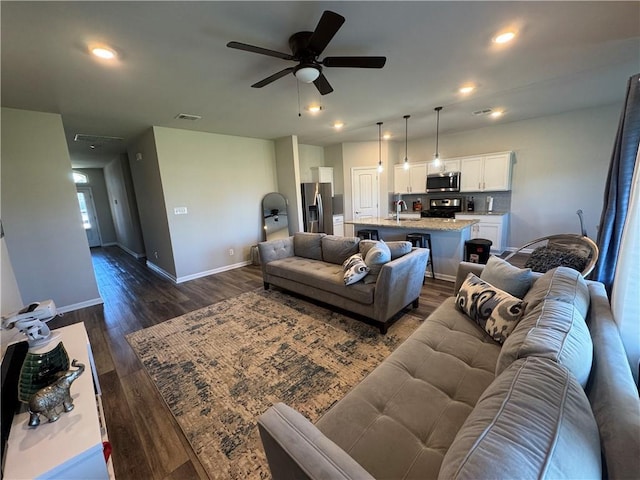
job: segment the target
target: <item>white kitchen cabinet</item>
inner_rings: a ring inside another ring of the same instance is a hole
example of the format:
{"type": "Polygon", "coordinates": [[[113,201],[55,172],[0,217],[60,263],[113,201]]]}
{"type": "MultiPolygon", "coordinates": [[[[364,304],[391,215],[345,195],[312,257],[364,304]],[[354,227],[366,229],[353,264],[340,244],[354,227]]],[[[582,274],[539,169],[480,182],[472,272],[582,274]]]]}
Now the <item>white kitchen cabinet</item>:
{"type": "Polygon", "coordinates": [[[50,423],[41,416],[41,424],[34,428],[28,428],[29,414],[26,410],[15,415],[7,444],[4,472],[4,479],[105,479],[114,478],[111,460],[105,462],[103,450],[103,442],[108,440],[101,405],[101,393],[91,349],[84,324],[79,323],[52,331],[52,334],[59,334],[60,338],[47,345],[34,350],[34,353],[44,353],[61,341],[67,351],[70,363],[73,358],[85,365],[85,371],[71,384],[71,392],[74,402],[74,410],[62,413],[57,421],[50,423]]]}
{"type": "Polygon", "coordinates": [[[507,241],[508,214],[494,214],[490,215],[474,214],[456,214],[456,219],[467,220],[477,220],[480,222],[471,226],[470,239],[479,238],[487,239],[492,241],[491,252],[500,254],[505,250],[507,241]]]}
{"type": "Polygon", "coordinates": [[[426,192],[427,163],[410,163],[409,169],[404,169],[404,164],[398,164],[394,165],[394,193],[404,194],[408,193],[419,194],[426,192]]]}
{"type": "Polygon", "coordinates": [[[331,191],[332,197],[334,194],[334,176],[333,167],[311,167],[312,179],[313,182],[327,183],[331,183],[331,191]]]}
{"type": "Polygon", "coordinates": [[[344,236],[344,215],[334,215],[333,218],[333,234],[339,236],[344,236]]]}
{"type": "Polygon", "coordinates": [[[455,172],[460,171],[461,165],[461,160],[457,158],[453,159],[442,160],[439,166],[435,166],[433,161],[428,163],[428,174],[436,174],[446,172],[455,172]]]}
{"type": "Polygon", "coordinates": [[[512,157],[511,152],[500,152],[498,153],[462,158],[460,167],[461,175],[461,192],[507,191],[511,189],[511,177],[512,157]]]}

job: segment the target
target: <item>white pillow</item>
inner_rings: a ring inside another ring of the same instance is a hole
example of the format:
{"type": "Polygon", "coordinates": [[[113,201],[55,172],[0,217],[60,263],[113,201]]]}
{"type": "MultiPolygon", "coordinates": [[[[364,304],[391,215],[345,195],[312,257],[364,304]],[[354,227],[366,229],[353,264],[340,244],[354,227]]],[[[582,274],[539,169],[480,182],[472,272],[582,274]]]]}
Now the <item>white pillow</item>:
{"type": "Polygon", "coordinates": [[[343,277],[345,285],[352,285],[365,277],[369,271],[369,269],[362,258],[362,255],[358,253],[351,256],[343,263],[344,276],[343,277]]]}
{"type": "Polygon", "coordinates": [[[391,251],[384,241],[378,241],[374,247],[368,250],[364,259],[365,264],[369,267],[369,272],[364,279],[364,284],[376,283],[380,272],[383,265],[391,261],[391,251]]]}

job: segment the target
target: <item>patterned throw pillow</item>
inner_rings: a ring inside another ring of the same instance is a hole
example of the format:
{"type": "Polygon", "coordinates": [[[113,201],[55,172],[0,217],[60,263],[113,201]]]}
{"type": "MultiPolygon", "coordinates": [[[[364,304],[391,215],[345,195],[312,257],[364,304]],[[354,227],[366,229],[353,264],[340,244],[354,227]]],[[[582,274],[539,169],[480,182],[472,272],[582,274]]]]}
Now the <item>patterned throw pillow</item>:
{"type": "Polygon", "coordinates": [[[369,271],[369,267],[365,263],[360,253],[351,256],[343,263],[344,277],[343,276],[345,285],[352,285],[365,277],[369,271]]]}
{"type": "Polygon", "coordinates": [[[456,307],[466,314],[480,326],[496,341],[503,343],[523,316],[525,303],[521,300],[501,290],[482,280],[473,273],[469,273],[462,285],[456,298],[456,307]]]}

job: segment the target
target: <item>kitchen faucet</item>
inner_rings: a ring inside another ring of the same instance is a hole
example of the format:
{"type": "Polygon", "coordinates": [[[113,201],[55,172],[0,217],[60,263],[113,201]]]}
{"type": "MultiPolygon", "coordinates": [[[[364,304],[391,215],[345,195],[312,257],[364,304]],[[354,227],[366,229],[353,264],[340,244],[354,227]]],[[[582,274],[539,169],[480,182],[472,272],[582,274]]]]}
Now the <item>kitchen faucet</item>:
{"type": "Polygon", "coordinates": [[[400,212],[403,210],[407,211],[407,206],[404,200],[400,200],[396,201],[396,218],[398,222],[400,219],[400,212]]]}

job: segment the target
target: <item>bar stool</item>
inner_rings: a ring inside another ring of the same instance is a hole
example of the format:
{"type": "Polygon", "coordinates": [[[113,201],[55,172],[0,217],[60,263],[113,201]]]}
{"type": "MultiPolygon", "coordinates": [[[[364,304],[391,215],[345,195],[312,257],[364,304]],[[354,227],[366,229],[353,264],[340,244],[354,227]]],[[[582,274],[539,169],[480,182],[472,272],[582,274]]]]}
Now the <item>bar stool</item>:
{"type": "Polygon", "coordinates": [[[379,240],[379,236],[378,231],[377,229],[362,229],[358,231],[357,235],[360,239],[379,240]]]}
{"type": "Polygon", "coordinates": [[[433,265],[432,248],[430,234],[426,233],[411,233],[406,235],[406,240],[412,243],[413,247],[425,248],[429,248],[429,257],[427,267],[431,266],[431,275],[434,280],[435,278],[435,274],[433,265]]]}

